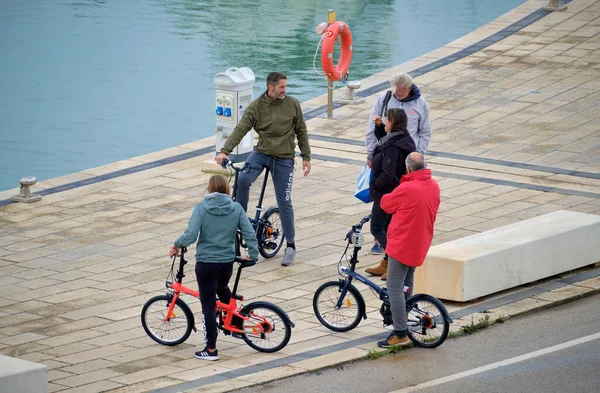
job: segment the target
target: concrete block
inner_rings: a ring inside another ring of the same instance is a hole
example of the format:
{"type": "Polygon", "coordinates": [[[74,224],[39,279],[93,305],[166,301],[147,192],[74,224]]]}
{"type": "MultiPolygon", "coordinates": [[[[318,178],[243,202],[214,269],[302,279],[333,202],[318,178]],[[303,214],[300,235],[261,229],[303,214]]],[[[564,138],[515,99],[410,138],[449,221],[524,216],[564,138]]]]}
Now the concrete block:
{"type": "Polygon", "coordinates": [[[600,262],[600,216],[570,211],[559,210],[554,212],[431,247],[423,266],[416,270],[415,285],[415,293],[428,293],[443,299],[464,302],[571,270],[600,262]]]}
{"type": "Polygon", "coordinates": [[[6,356],[0,355],[0,391],[9,393],[48,393],[47,385],[48,383],[47,368],[45,365],[6,356]]]}

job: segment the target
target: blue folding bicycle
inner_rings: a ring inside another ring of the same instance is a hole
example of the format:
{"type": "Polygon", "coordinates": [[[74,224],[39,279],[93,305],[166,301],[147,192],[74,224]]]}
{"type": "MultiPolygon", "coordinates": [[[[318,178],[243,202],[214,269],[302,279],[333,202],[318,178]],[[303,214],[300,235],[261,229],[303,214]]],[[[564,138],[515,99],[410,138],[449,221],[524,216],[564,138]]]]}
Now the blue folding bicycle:
{"type": "MultiPolygon", "coordinates": [[[[358,273],[355,269],[358,262],[358,254],[364,243],[364,237],[362,233],[362,226],[370,220],[370,216],[366,216],[346,234],[347,246],[338,263],[338,272],[343,278],[338,281],[329,281],[320,286],[316,291],[313,298],[313,307],[315,314],[320,322],[329,329],[338,332],[344,332],[352,330],[360,323],[361,319],[367,319],[365,300],[360,292],[351,282],[355,279],[366,285],[374,291],[382,301],[380,312],[383,318],[383,326],[391,325],[393,321],[387,289],[376,284],[358,273]],[[353,245],[353,252],[349,262],[347,255],[350,245],[353,245]]],[[[408,297],[409,287],[405,288],[408,335],[414,344],[421,347],[434,348],[442,344],[447,337],[452,320],[447,310],[440,300],[430,295],[424,294],[418,294],[408,297]]]]}

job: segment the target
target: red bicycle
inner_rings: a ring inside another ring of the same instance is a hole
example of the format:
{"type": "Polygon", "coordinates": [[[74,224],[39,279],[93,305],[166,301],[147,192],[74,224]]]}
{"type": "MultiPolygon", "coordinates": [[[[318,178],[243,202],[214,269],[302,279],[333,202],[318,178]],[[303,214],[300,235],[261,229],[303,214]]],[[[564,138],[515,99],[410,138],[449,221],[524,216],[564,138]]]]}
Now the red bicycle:
{"type": "MultiPolygon", "coordinates": [[[[240,308],[237,304],[238,300],[243,302],[244,297],[236,293],[241,274],[243,268],[255,265],[256,261],[234,257],[239,265],[230,301],[226,304],[217,300],[216,304],[217,312],[217,326],[224,334],[243,339],[249,346],[258,351],[270,353],[278,351],[285,347],[291,338],[291,328],[295,326],[286,313],[278,306],[269,302],[259,301],[250,303],[240,308]]],[[[142,325],[147,334],[155,341],[164,345],[174,346],[184,342],[190,335],[192,330],[196,331],[194,315],[190,308],[181,298],[181,294],[187,294],[199,300],[199,292],[184,286],[181,282],[185,276],[184,267],[188,262],[183,258],[187,248],[181,248],[179,270],[174,275],[174,267],[177,256],[173,257],[172,267],[166,281],[167,293],[150,299],[145,304],[142,309],[141,316],[142,325]]]]}

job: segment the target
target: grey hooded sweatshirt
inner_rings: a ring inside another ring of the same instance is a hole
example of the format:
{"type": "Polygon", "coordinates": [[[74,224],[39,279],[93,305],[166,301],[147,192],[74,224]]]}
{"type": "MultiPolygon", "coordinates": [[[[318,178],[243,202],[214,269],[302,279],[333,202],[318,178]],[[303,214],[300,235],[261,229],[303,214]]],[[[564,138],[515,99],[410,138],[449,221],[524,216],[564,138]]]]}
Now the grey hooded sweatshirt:
{"type": "MultiPolygon", "coordinates": [[[[417,86],[413,83],[411,91],[406,99],[398,100],[393,93],[387,105],[387,109],[398,108],[403,109],[406,113],[408,120],[407,130],[415,143],[416,151],[425,154],[427,150],[431,137],[431,128],[429,110],[427,102],[421,95],[420,91],[417,86]]],[[[376,103],[373,107],[372,112],[369,118],[366,134],[365,145],[367,149],[368,159],[371,160],[374,149],[377,143],[377,139],[374,133],[375,125],[372,117],[381,115],[384,98],[387,92],[383,92],[379,97],[376,103]]],[[[385,112],[382,117],[385,122],[385,112]]]]}

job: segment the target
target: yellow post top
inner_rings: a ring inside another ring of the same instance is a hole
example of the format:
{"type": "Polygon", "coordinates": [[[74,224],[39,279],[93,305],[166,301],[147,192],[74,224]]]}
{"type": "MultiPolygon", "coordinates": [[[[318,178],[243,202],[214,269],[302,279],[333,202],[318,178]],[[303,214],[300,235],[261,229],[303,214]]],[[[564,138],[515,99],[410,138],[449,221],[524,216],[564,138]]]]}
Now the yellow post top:
{"type": "Polygon", "coordinates": [[[328,24],[330,24],[336,21],[336,14],[333,10],[329,10],[327,20],[328,24]]]}

